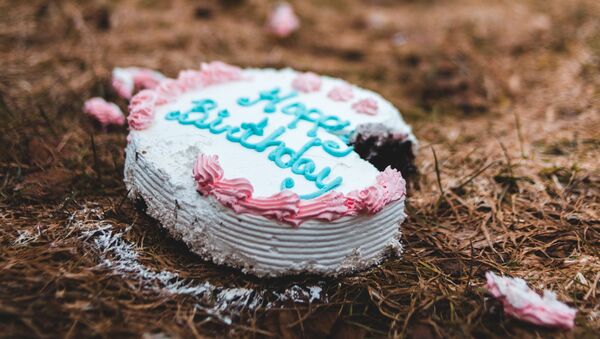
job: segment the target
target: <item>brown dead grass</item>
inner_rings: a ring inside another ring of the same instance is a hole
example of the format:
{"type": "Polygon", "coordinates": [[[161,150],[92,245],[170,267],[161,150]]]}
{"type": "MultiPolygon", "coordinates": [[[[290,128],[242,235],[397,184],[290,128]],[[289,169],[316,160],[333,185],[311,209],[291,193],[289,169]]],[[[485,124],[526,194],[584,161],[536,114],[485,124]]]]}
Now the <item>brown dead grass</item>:
{"type": "Polygon", "coordinates": [[[600,329],[600,99],[600,5],[594,1],[365,1],[295,2],[304,27],[287,41],[276,41],[262,32],[269,3],[265,1],[106,1],[0,1],[0,224],[0,321],[3,336],[127,336],[161,332],[172,336],[386,336],[430,337],[435,336],[595,337],[600,329]],[[341,77],[378,91],[400,108],[422,142],[417,159],[420,173],[408,200],[408,219],[403,225],[405,255],[353,276],[324,280],[329,302],[244,312],[230,326],[212,319],[188,298],[159,295],[98,267],[98,253],[67,226],[69,215],[93,203],[118,230],[131,226],[127,239],[137,246],[146,265],[176,271],[185,277],[218,285],[273,289],[318,282],[318,276],[263,281],[198,260],[126,200],[122,174],[125,128],[101,132],[80,113],[84,99],[97,95],[120,102],[107,86],[111,67],[134,65],[154,68],[174,77],[179,69],[196,67],[200,61],[219,59],[245,66],[289,66],[341,77]],[[561,299],[579,310],[576,329],[568,333],[543,329],[505,318],[498,303],[490,299],[482,288],[487,269],[524,278],[536,289],[554,289],[561,299]]]}

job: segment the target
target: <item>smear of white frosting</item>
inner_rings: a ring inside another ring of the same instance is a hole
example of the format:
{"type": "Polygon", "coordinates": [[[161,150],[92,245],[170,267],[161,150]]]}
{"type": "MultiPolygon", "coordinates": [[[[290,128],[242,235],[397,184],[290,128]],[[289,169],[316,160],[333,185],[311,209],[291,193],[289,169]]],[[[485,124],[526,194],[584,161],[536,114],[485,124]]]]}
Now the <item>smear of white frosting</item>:
{"type": "Polygon", "coordinates": [[[124,236],[130,229],[120,231],[116,230],[110,222],[104,220],[102,211],[98,208],[93,206],[87,206],[76,211],[70,217],[68,227],[74,227],[79,234],[79,238],[91,244],[99,254],[99,267],[111,270],[113,274],[138,281],[139,287],[164,295],[184,295],[196,298],[196,307],[206,312],[225,324],[231,324],[233,319],[239,316],[242,312],[251,313],[260,307],[266,309],[282,306],[287,301],[298,303],[327,302],[327,295],[322,293],[322,287],[317,285],[302,286],[294,285],[281,291],[271,290],[217,286],[207,281],[200,281],[182,278],[178,273],[163,269],[153,269],[143,264],[138,260],[139,254],[134,245],[126,240],[124,236]]]}

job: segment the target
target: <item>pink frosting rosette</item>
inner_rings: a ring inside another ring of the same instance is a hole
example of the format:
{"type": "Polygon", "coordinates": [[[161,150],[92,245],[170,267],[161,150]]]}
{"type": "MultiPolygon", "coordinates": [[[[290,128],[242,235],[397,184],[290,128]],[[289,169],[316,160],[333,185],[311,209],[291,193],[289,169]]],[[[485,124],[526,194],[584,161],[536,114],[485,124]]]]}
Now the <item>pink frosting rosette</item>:
{"type": "Polygon", "coordinates": [[[154,117],[154,110],[156,103],[156,93],[152,90],[142,90],[132,98],[129,107],[130,114],[127,118],[128,123],[130,128],[136,130],[142,130],[150,126],[154,117]]]}
{"type": "Polygon", "coordinates": [[[136,67],[128,67],[122,68],[118,67],[113,69],[112,74],[112,85],[118,95],[125,99],[130,99],[133,95],[135,89],[143,90],[144,89],[152,89],[158,86],[159,83],[166,78],[162,73],[149,69],[136,67]]]}
{"type": "Polygon", "coordinates": [[[358,101],[352,105],[352,108],[357,112],[362,114],[371,115],[376,115],[378,112],[378,105],[376,100],[371,98],[366,98],[358,101]]]}
{"type": "Polygon", "coordinates": [[[354,94],[353,91],[352,86],[351,86],[347,84],[343,84],[345,85],[340,85],[335,87],[329,91],[327,96],[331,99],[335,101],[345,102],[350,100],[354,98],[354,94]]]}
{"type": "Polygon", "coordinates": [[[253,187],[248,180],[242,178],[228,179],[223,179],[223,171],[219,164],[217,155],[210,155],[200,154],[197,158],[192,174],[195,181],[197,191],[204,195],[213,195],[220,203],[231,208],[237,213],[247,213],[264,216],[263,217],[284,221],[288,218],[298,213],[300,200],[297,194],[289,191],[284,191],[265,198],[256,198],[252,197],[253,187]]]}
{"type": "Polygon", "coordinates": [[[321,87],[322,82],[320,76],[312,72],[308,72],[304,73],[298,74],[296,78],[292,82],[292,87],[296,90],[306,93],[319,91],[321,87]]]}
{"type": "Polygon", "coordinates": [[[235,66],[230,65],[220,61],[215,61],[208,63],[202,63],[201,66],[200,75],[204,86],[208,86],[216,84],[239,80],[243,80],[243,74],[240,68],[235,66]]]}

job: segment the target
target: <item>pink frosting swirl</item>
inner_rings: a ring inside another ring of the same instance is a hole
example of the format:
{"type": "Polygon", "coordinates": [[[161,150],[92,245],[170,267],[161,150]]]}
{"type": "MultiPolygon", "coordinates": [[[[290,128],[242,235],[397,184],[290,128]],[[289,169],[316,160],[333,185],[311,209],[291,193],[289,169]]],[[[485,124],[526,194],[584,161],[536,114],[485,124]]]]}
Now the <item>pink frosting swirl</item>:
{"type": "Polygon", "coordinates": [[[235,66],[230,65],[220,61],[214,61],[209,63],[201,63],[200,77],[202,78],[202,85],[207,86],[232,81],[243,80],[243,74],[240,68],[235,66]]]}
{"type": "Polygon", "coordinates": [[[305,72],[307,73],[302,73],[297,76],[292,82],[292,87],[297,90],[301,92],[307,93],[319,91],[321,87],[321,78],[317,74],[310,72],[305,72]]]}
{"type": "Polygon", "coordinates": [[[223,171],[219,164],[217,155],[210,155],[200,154],[197,159],[193,171],[193,177],[197,185],[197,190],[204,195],[213,194],[218,201],[229,207],[235,207],[240,200],[245,200],[252,196],[253,188],[249,181],[243,178],[231,179],[223,179],[223,171]]]}
{"type": "Polygon", "coordinates": [[[129,90],[134,91],[132,86],[149,87],[154,87],[152,90],[148,89],[143,90],[133,97],[129,105],[130,113],[128,120],[129,124],[132,129],[141,130],[149,127],[154,117],[154,110],[157,105],[163,105],[171,102],[176,99],[179,95],[189,90],[200,87],[212,85],[225,82],[244,79],[243,74],[240,68],[223,63],[219,61],[202,64],[200,72],[191,70],[181,72],[177,80],[164,78],[160,73],[149,70],[136,68],[120,69],[114,69],[118,75],[118,86],[125,84],[125,90],[129,90]],[[137,70],[136,77],[125,77],[122,73],[134,72],[131,69],[137,70]],[[134,85],[130,83],[136,83],[139,85],[134,85]]]}
{"type": "Polygon", "coordinates": [[[287,3],[282,3],[273,8],[268,19],[267,24],[267,30],[274,35],[280,38],[283,38],[288,36],[298,29],[300,25],[299,19],[297,18],[291,5],[287,3]]]}
{"type": "Polygon", "coordinates": [[[270,197],[264,198],[252,198],[253,188],[247,179],[240,178],[232,179],[223,179],[223,171],[219,164],[217,155],[211,155],[199,154],[192,172],[196,185],[197,190],[204,195],[213,195],[220,203],[231,208],[238,213],[248,213],[263,216],[269,218],[283,221],[288,217],[298,212],[299,198],[296,194],[288,191],[281,192],[270,197]]]}
{"type": "Polygon", "coordinates": [[[147,69],[140,69],[134,76],[133,80],[136,88],[143,89],[152,89],[157,87],[160,83],[162,81],[167,78],[161,73],[153,70],[147,69]]]}
{"type": "Polygon", "coordinates": [[[125,122],[125,117],[122,111],[116,104],[107,102],[102,98],[96,97],[88,100],[84,103],[84,112],[96,120],[104,127],[111,125],[123,125],[125,122]]]}
{"type": "Polygon", "coordinates": [[[385,191],[387,196],[390,201],[394,201],[400,199],[405,196],[406,192],[405,187],[406,187],[406,183],[400,172],[388,166],[383,172],[379,174],[377,178],[377,182],[385,191]]]}
{"type": "Polygon", "coordinates": [[[239,201],[245,200],[251,197],[253,192],[253,187],[247,179],[241,178],[234,179],[223,179],[217,182],[212,193],[220,202],[228,206],[235,208],[239,201]]]}
{"type": "Polygon", "coordinates": [[[205,86],[204,85],[204,80],[200,71],[192,70],[184,70],[179,73],[177,81],[180,83],[180,87],[186,89],[184,90],[189,90],[205,86]]]}
{"type": "Polygon", "coordinates": [[[172,101],[179,95],[183,93],[185,89],[183,87],[178,81],[171,79],[167,79],[159,84],[159,85],[155,90],[157,94],[156,105],[163,105],[168,103],[172,101]]]}
{"type": "Polygon", "coordinates": [[[366,98],[358,101],[353,104],[352,107],[355,111],[362,114],[371,115],[376,115],[378,112],[378,105],[376,100],[372,98],[366,98]]]}
{"type": "Polygon", "coordinates": [[[364,211],[370,214],[374,214],[380,211],[389,201],[388,197],[385,191],[382,187],[378,185],[374,185],[359,191],[358,196],[361,200],[364,211]]]}
{"type": "Polygon", "coordinates": [[[344,85],[340,85],[335,87],[329,91],[328,96],[331,99],[335,101],[345,102],[350,100],[354,98],[354,94],[353,91],[352,86],[346,84],[344,85]]]}
{"type": "Polygon", "coordinates": [[[130,114],[127,119],[129,127],[135,130],[142,130],[148,128],[151,124],[154,118],[154,111],[156,99],[156,93],[152,90],[142,90],[132,98],[129,107],[130,114]]]}
{"type": "Polygon", "coordinates": [[[313,219],[325,221],[331,221],[339,218],[347,214],[349,210],[347,206],[345,206],[346,197],[342,194],[337,192],[330,192],[330,193],[310,201],[300,201],[299,210],[295,215],[288,217],[284,220],[291,223],[296,226],[300,225],[302,221],[309,219],[313,219]]]}
{"type": "Polygon", "coordinates": [[[219,164],[217,155],[211,155],[199,154],[198,156],[192,172],[193,177],[197,185],[197,190],[204,195],[207,195],[211,193],[215,187],[216,183],[222,179],[223,175],[223,171],[219,164]]]}
{"type": "Polygon", "coordinates": [[[354,215],[363,212],[369,214],[373,214],[378,212],[389,203],[400,199],[405,196],[405,181],[402,177],[400,172],[388,166],[385,170],[378,175],[376,180],[376,184],[358,191],[353,191],[348,194],[347,199],[344,203],[349,210],[348,215],[354,215]]]}
{"type": "Polygon", "coordinates": [[[156,87],[160,82],[166,78],[162,73],[152,70],[144,68],[132,67],[120,68],[118,67],[113,69],[112,74],[112,85],[118,95],[125,99],[130,99],[132,96],[135,89],[151,89],[156,87]]]}
{"type": "Polygon", "coordinates": [[[245,178],[223,179],[224,174],[216,155],[199,154],[192,172],[197,190],[204,196],[212,195],[222,204],[233,209],[237,213],[245,213],[257,215],[285,222],[297,227],[303,222],[310,219],[330,221],[346,216],[356,215],[360,213],[375,214],[390,202],[403,198],[405,194],[405,182],[401,175],[398,171],[388,167],[377,176],[376,184],[359,191],[354,191],[346,195],[336,192],[332,192],[312,200],[302,201],[296,193],[286,190],[265,198],[259,198],[253,197],[253,185],[245,178]]]}
{"type": "Polygon", "coordinates": [[[249,199],[239,201],[238,205],[233,207],[238,213],[249,213],[263,216],[267,218],[274,219],[281,221],[286,221],[292,216],[298,214],[300,200],[297,194],[290,191],[283,191],[266,198],[247,198],[249,199]]]}
{"type": "Polygon", "coordinates": [[[218,161],[218,155],[211,155],[199,154],[192,173],[194,179],[197,185],[197,190],[205,195],[212,194],[220,201],[225,204],[230,205],[236,204],[240,200],[244,200],[252,196],[253,188],[249,181],[243,178],[229,179],[223,179],[223,171],[218,161]]]}

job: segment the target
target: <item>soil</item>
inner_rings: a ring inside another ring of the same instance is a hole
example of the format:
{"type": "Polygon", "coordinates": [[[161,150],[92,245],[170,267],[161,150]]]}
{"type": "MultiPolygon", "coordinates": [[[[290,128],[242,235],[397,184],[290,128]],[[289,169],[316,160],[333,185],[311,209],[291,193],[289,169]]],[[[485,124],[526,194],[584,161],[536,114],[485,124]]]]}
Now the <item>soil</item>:
{"type": "Polygon", "coordinates": [[[127,0],[53,1],[45,0],[5,1],[0,1],[0,314],[1,337],[143,336],[148,338],[205,336],[360,337],[596,337],[600,327],[600,2],[591,0],[553,1],[538,0],[506,1],[372,0],[292,1],[302,28],[287,39],[277,39],[265,32],[265,21],[273,2],[256,0],[190,1],[127,0]],[[110,71],[117,66],[143,66],[171,75],[214,59],[246,67],[290,67],[338,77],[379,92],[399,108],[421,142],[407,203],[408,220],[402,225],[405,253],[364,272],[334,279],[306,276],[262,280],[208,263],[187,252],[184,244],[172,239],[128,199],[122,179],[126,128],[99,129],[81,112],[84,100],[98,95],[127,108],[110,87],[110,71]],[[131,267],[113,268],[122,254],[103,248],[95,229],[102,226],[119,236],[110,246],[124,242],[143,268],[158,272],[166,270],[193,284],[208,282],[217,289],[246,288],[253,291],[276,291],[316,285],[323,287],[320,300],[278,300],[226,309],[229,319],[214,315],[216,302],[181,293],[167,293],[163,285],[171,283],[133,274],[131,267]],[[575,329],[568,331],[546,329],[516,321],[503,314],[501,305],[486,293],[484,273],[490,271],[525,279],[535,290],[553,289],[561,300],[578,310],[575,329]]]}

